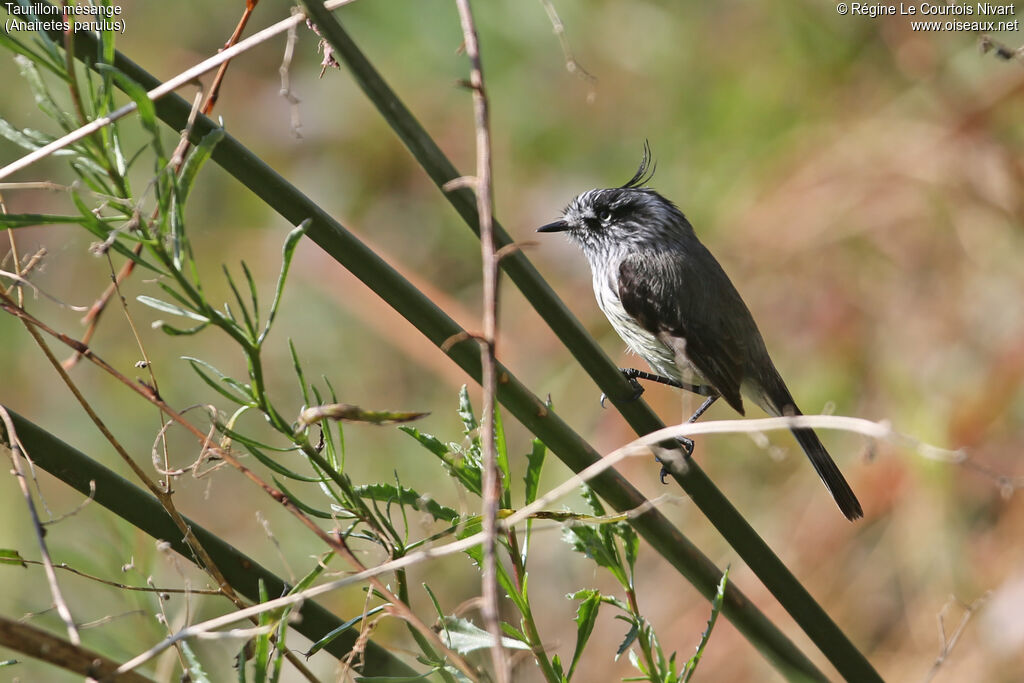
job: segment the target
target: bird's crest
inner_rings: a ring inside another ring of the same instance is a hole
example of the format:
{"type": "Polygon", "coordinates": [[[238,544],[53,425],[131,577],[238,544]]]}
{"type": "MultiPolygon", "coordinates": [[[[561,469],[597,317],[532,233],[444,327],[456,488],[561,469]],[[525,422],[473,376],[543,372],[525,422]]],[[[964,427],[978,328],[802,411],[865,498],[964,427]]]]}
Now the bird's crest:
{"type": "Polygon", "coordinates": [[[643,155],[638,169],[633,177],[619,189],[629,189],[641,187],[647,184],[652,179],[656,169],[656,163],[653,162],[649,142],[645,139],[643,150],[643,155]]]}

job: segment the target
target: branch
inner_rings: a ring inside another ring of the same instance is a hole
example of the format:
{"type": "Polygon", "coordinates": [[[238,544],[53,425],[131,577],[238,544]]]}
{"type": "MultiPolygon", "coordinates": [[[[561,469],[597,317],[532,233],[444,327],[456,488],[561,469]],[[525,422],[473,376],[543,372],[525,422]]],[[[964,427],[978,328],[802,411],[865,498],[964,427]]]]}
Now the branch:
{"type": "Polygon", "coordinates": [[[63,668],[92,680],[100,680],[112,683],[151,683],[152,679],[133,672],[121,674],[116,673],[118,663],[80,646],[76,643],[65,641],[47,632],[30,625],[12,621],[0,615],[0,645],[63,668]]]}
{"type": "Polygon", "coordinates": [[[492,638],[491,653],[497,683],[507,683],[510,677],[510,668],[502,644],[499,595],[496,570],[496,520],[500,487],[497,464],[495,437],[495,415],[496,373],[495,342],[497,334],[497,300],[498,266],[494,244],[489,113],[478,38],[469,0],[456,0],[462,28],[466,53],[471,63],[470,87],[473,94],[477,160],[476,176],[472,186],[477,198],[477,211],[480,218],[480,234],[483,275],[483,337],[480,341],[483,400],[480,435],[483,458],[482,511],[483,547],[482,586],[482,615],[484,623],[492,638]]]}

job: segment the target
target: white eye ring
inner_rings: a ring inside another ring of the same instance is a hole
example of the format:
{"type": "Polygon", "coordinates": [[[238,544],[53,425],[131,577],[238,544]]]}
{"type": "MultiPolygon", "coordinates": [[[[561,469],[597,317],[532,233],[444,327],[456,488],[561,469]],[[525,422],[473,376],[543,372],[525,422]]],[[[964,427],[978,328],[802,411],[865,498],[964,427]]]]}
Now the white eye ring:
{"type": "Polygon", "coordinates": [[[599,211],[597,215],[598,219],[603,222],[608,222],[611,218],[611,213],[609,209],[606,208],[599,211]]]}

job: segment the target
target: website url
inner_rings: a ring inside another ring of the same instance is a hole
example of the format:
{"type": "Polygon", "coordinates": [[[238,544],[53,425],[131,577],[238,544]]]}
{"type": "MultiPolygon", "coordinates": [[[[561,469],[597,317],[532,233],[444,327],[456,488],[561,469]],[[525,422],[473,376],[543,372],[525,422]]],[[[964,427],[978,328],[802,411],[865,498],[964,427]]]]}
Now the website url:
{"type": "Polygon", "coordinates": [[[974,31],[987,32],[1020,31],[1020,20],[1008,21],[961,21],[951,20],[949,21],[910,21],[912,31],[933,32],[944,31],[974,31]]]}

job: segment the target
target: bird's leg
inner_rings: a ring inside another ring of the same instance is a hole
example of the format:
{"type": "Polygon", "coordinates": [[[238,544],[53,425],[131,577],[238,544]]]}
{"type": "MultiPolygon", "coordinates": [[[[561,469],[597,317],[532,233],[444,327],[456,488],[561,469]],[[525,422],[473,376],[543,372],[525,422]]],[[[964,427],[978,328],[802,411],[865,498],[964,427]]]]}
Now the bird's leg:
{"type": "Polygon", "coordinates": [[[719,394],[716,392],[708,396],[702,404],[687,421],[687,423],[692,423],[699,419],[708,408],[719,398],[719,394]]]}
{"type": "MultiPolygon", "coordinates": [[[[700,395],[709,396],[718,394],[712,386],[691,384],[660,375],[632,368],[619,368],[622,374],[634,389],[634,395],[628,400],[632,401],[640,398],[644,392],[644,387],[636,380],[641,379],[655,382],[682,389],[700,395]]],[[[605,407],[607,395],[602,393],[600,400],[601,407],[605,407]]]]}
{"type": "MultiPolygon", "coordinates": [[[[687,423],[692,423],[699,419],[708,408],[719,398],[719,394],[716,392],[709,395],[702,404],[687,421],[687,423]]],[[[693,440],[686,437],[678,437],[677,439],[683,451],[685,460],[692,457],[694,446],[693,440]]],[[[663,463],[660,475],[661,484],[666,484],[665,479],[669,472],[663,463]]],[[[713,388],[707,387],[713,391],[713,388]]]]}

